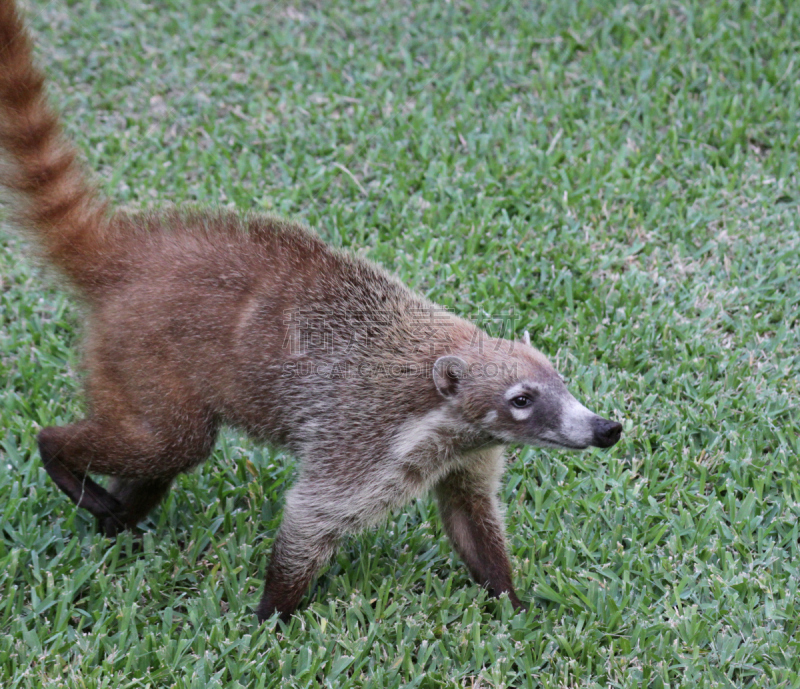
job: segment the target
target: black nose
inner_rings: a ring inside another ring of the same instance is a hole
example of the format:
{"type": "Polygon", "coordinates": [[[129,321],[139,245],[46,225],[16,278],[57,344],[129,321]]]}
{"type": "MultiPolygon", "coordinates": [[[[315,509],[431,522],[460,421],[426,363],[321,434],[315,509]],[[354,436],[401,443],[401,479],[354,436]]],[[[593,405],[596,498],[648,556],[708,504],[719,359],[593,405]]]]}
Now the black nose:
{"type": "Polygon", "coordinates": [[[593,440],[592,444],[597,447],[606,448],[613,446],[619,441],[622,430],[622,424],[599,417],[595,417],[592,421],[593,436],[593,440]]]}

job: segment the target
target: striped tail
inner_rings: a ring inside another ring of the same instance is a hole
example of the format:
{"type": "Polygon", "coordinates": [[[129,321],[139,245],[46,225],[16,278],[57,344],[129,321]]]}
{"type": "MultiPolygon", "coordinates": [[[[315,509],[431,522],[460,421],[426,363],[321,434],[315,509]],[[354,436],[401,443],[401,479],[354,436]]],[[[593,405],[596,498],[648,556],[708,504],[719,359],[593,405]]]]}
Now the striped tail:
{"type": "Polygon", "coordinates": [[[62,271],[72,283],[88,295],[104,279],[102,262],[109,224],[105,202],[90,185],[76,160],[76,151],[63,135],[57,117],[47,103],[44,91],[44,75],[33,63],[31,40],[13,0],[0,0],[0,185],[5,188],[13,222],[24,232],[32,235],[44,252],[46,259],[62,271]]]}

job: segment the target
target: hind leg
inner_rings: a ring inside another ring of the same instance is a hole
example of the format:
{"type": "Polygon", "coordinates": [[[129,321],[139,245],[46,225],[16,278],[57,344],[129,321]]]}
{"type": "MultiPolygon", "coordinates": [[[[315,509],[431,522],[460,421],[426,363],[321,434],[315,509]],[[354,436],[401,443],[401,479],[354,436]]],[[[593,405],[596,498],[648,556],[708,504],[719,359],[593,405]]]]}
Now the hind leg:
{"type": "Polygon", "coordinates": [[[101,530],[110,535],[133,526],[163,498],[175,476],[203,461],[211,451],[216,435],[216,426],[203,417],[184,415],[174,427],[180,431],[171,433],[151,429],[146,423],[134,423],[127,419],[113,423],[106,419],[91,418],[68,426],[45,428],[39,435],[38,441],[44,467],[56,483],[75,504],[86,509],[100,520],[101,530]],[[108,492],[88,477],[89,472],[117,477],[108,492]]]}
{"type": "Polygon", "coordinates": [[[83,461],[90,452],[90,440],[98,434],[91,421],[83,421],[63,427],[49,427],[42,430],[37,437],[41,457],[45,470],[63,492],[78,506],[86,509],[99,519],[114,519],[120,510],[120,503],[87,475],[87,465],[92,463],[83,461]]]}
{"type": "Polygon", "coordinates": [[[172,484],[173,478],[157,479],[125,479],[118,477],[112,477],[107,489],[112,498],[116,499],[120,506],[116,516],[111,518],[98,519],[98,527],[101,532],[108,537],[114,537],[123,529],[132,529],[150,513],[168,494],[172,484]]]}

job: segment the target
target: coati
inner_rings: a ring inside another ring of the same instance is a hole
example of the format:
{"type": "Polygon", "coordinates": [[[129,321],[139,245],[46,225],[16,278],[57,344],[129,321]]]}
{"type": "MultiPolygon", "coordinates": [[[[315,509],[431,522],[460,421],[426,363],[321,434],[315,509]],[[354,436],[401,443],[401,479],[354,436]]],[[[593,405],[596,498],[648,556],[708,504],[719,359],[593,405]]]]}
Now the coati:
{"type": "Polygon", "coordinates": [[[255,438],[288,449],[300,460],[299,478],[286,496],[283,520],[273,548],[257,616],[262,621],[276,613],[287,619],[343,536],[379,521],[391,510],[432,490],[435,494],[445,530],[473,577],[493,595],[507,594],[514,608],[524,607],[514,591],[498,494],[505,444],[522,443],[555,448],[610,447],[620,439],[622,426],[593,414],[576,401],[547,359],[529,344],[494,338],[418,295],[372,263],[331,248],[302,226],[269,217],[198,211],[135,215],[112,211],[88,182],[45,99],[42,74],[33,64],[31,42],[13,0],[0,0],[0,149],[3,153],[2,184],[16,225],[33,236],[46,259],[63,273],[87,307],[84,355],[88,417],[65,426],[44,428],[37,437],[44,469],[70,499],[96,516],[101,531],[110,537],[137,524],[164,498],[176,476],[201,464],[212,451],[221,424],[239,427],[255,438]],[[106,489],[91,479],[90,473],[110,476],[106,489]]]}

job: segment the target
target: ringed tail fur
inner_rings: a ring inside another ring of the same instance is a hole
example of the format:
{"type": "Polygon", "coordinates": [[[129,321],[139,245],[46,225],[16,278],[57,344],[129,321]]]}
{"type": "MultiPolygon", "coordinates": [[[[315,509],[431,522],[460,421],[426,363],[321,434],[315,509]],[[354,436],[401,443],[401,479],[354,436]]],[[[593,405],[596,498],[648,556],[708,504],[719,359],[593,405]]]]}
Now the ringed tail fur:
{"type": "Polygon", "coordinates": [[[47,261],[55,266],[88,298],[98,283],[104,282],[102,262],[109,225],[107,205],[88,182],[77,160],[76,151],[63,134],[58,118],[47,102],[44,86],[45,76],[33,63],[32,43],[14,0],[0,0],[0,186],[5,187],[12,221],[22,231],[31,236],[41,248],[47,261]]]}

